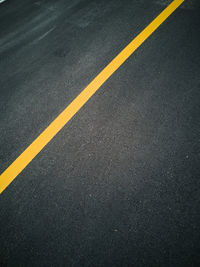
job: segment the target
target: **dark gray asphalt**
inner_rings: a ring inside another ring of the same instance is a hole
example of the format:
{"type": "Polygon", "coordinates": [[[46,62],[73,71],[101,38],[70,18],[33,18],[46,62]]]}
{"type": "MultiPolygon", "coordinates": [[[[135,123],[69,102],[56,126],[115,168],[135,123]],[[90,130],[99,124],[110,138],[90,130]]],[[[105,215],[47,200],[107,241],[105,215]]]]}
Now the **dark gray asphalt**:
{"type": "MultiPolygon", "coordinates": [[[[102,87],[83,108],[0,196],[0,266],[184,266],[200,266],[200,106],[200,10],[198,0],[189,0],[175,12],[102,87]]],[[[12,162],[122,49],[172,1],[161,0],[36,0],[8,0],[0,5],[0,171],[5,170],[12,162]]]]}

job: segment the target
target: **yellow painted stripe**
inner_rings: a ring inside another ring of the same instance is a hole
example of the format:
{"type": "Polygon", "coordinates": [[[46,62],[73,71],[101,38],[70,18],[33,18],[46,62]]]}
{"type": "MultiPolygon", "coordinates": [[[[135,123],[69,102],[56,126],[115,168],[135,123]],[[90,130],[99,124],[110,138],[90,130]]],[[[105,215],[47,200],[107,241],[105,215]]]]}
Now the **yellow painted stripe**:
{"type": "Polygon", "coordinates": [[[34,141],[0,176],[0,193],[2,193],[5,189],[23,170],[36,156],[51,140],[69,121],[102,85],[132,54],[173,12],[185,1],[183,0],[174,0],[169,6],[148,25],[141,33],[120,52],[98,75],[72,102],[34,141]]]}

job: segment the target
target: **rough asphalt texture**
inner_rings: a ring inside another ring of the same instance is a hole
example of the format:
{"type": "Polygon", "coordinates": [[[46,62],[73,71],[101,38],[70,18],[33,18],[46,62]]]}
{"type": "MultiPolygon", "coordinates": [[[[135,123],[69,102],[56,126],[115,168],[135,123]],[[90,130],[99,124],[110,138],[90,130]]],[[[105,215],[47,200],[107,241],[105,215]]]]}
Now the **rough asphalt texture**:
{"type": "MultiPolygon", "coordinates": [[[[200,9],[198,0],[188,0],[154,33],[102,87],[81,110],[0,196],[0,266],[137,266],[200,266],[200,89],[200,9]]],[[[13,0],[8,0],[0,5],[0,171],[3,172],[17,157],[119,52],[172,1],[150,0],[13,0]]]]}

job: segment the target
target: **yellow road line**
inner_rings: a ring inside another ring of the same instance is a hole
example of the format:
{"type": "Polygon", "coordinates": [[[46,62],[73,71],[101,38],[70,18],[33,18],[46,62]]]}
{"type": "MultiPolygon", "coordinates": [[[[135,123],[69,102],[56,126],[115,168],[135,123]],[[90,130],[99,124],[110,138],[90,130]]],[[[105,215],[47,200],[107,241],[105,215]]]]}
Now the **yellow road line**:
{"type": "Polygon", "coordinates": [[[121,51],[97,76],[71,103],[32,143],[0,176],[0,193],[2,193],[6,188],[23,170],[36,156],[52,139],[69,121],[102,85],[132,54],[173,12],[185,1],[183,0],[174,0],[169,6],[148,25],[142,32],[121,51]]]}

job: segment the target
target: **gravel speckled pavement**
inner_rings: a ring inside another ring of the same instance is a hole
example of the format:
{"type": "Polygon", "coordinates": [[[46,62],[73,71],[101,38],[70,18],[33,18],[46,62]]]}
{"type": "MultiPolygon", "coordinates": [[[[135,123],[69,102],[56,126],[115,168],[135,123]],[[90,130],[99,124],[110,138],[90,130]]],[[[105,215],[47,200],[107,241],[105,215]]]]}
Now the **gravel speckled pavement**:
{"type": "MultiPolygon", "coordinates": [[[[170,16],[142,46],[131,56],[27,167],[0,196],[0,266],[38,266],[87,266],[110,266],[195,267],[200,266],[200,92],[200,6],[198,0],[188,0],[170,16]]],[[[121,50],[149,24],[171,1],[155,0],[8,0],[0,4],[0,172],[4,171],[27,147],[121,50]]]]}

